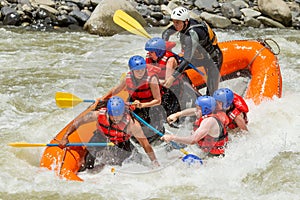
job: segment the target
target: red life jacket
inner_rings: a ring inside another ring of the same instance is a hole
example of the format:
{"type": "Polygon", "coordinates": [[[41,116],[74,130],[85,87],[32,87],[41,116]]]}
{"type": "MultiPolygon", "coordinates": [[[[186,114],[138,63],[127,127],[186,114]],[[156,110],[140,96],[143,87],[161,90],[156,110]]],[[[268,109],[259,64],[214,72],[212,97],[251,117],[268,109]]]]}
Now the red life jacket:
{"type": "Polygon", "coordinates": [[[234,97],[232,105],[230,108],[227,112],[228,118],[229,116],[229,123],[228,128],[233,129],[237,128],[237,125],[234,120],[240,113],[242,113],[244,114],[244,118],[246,125],[248,122],[247,114],[249,110],[247,105],[243,98],[240,96],[234,93],[234,97]]]}
{"type": "MultiPolygon", "coordinates": [[[[137,80],[134,76],[132,72],[131,71],[127,73],[126,78],[126,82],[127,90],[132,101],[133,100],[139,100],[141,103],[148,102],[152,101],[154,99],[151,91],[150,84],[149,84],[152,77],[157,75],[155,73],[146,71],[142,79],[141,80],[137,80]]],[[[161,89],[160,87],[160,91],[162,91],[161,89]]]]}
{"type": "MultiPolygon", "coordinates": [[[[173,52],[169,51],[166,51],[162,58],[161,57],[158,61],[154,61],[150,56],[148,52],[146,58],[146,63],[154,65],[160,68],[161,69],[159,73],[157,73],[159,79],[161,80],[165,80],[166,72],[166,65],[168,61],[171,57],[175,57],[175,58],[178,64],[179,62],[176,56],[173,52]]],[[[182,77],[180,76],[174,81],[172,85],[176,85],[179,84],[179,79],[182,77]]]]}
{"type": "Polygon", "coordinates": [[[129,123],[131,118],[129,114],[127,113],[125,113],[122,119],[118,124],[112,123],[111,123],[107,114],[107,108],[101,108],[99,111],[98,119],[97,128],[100,132],[106,135],[110,140],[112,142],[115,144],[121,143],[127,141],[131,136],[131,135],[126,133],[125,131],[129,123]]]}
{"type": "Polygon", "coordinates": [[[199,141],[198,142],[199,147],[205,152],[208,153],[215,155],[220,155],[225,153],[225,149],[224,149],[228,140],[228,134],[226,128],[225,128],[229,121],[229,120],[225,113],[223,112],[218,112],[216,113],[203,116],[194,122],[194,131],[196,131],[199,127],[203,119],[204,119],[208,117],[212,117],[216,119],[219,125],[219,136],[215,138],[209,135],[207,135],[199,141]]]}

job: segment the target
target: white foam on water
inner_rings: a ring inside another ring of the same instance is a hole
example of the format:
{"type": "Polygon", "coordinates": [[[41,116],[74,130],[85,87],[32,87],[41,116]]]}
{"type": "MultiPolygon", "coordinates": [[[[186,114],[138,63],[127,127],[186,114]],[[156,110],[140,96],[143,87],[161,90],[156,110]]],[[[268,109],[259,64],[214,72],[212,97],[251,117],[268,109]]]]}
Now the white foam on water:
{"type": "MultiPolygon", "coordinates": [[[[96,37],[81,33],[62,34],[68,39],[62,39],[58,42],[65,43],[74,40],[65,51],[57,52],[55,47],[56,35],[52,33],[35,33],[34,38],[22,43],[25,37],[33,37],[29,34],[19,34],[12,30],[0,29],[0,34],[11,34],[15,37],[20,37],[17,41],[22,51],[15,49],[17,55],[21,58],[19,63],[12,54],[2,54],[1,65],[0,69],[2,73],[1,78],[0,127],[1,131],[0,139],[3,144],[0,153],[0,179],[0,198],[7,199],[54,199],[148,199],[152,198],[167,199],[299,199],[299,141],[300,122],[299,83],[299,39],[293,31],[283,37],[281,32],[273,30],[257,31],[255,37],[260,36],[271,37],[278,42],[281,48],[279,60],[283,77],[283,93],[282,98],[264,102],[257,106],[247,100],[250,109],[249,116],[249,133],[238,133],[231,135],[225,158],[217,158],[206,160],[203,166],[188,166],[179,159],[182,153],[176,149],[167,154],[163,148],[155,148],[161,167],[153,170],[146,156],[141,164],[127,163],[123,167],[111,166],[106,166],[100,173],[96,174],[85,172],[78,174],[86,181],[82,182],[67,181],[59,179],[54,172],[39,167],[39,161],[44,149],[40,148],[13,148],[4,144],[19,141],[38,143],[47,143],[70,121],[89,105],[85,104],[79,105],[73,109],[60,109],[56,107],[54,97],[55,91],[65,91],[73,93],[82,98],[94,99],[106,93],[113,84],[119,83],[117,77],[127,70],[127,59],[134,54],[144,55],[143,46],[147,39],[131,35],[119,35],[108,38],[96,37]],[[41,49],[34,43],[40,36],[52,41],[53,45],[41,49]],[[26,47],[32,44],[30,51],[26,47]],[[115,48],[116,52],[111,50],[110,46],[115,48]],[[49,52],[47,56],[40,52],[49,52]],[[110,172],[113,167],[116,173],[110,172]],[[137,44],[128,41],[135,40],[137,44]],[[14,84],[10,85],[9,78],[14,84]]],[[[246,38],[253,38],[254,31],[233,33],[217,32],[223,40],[246,38]]],[[[186,135],[191,134],[189,128],[183,128],[180,132],[174,129],[174,133],[186,135]]],[[[192,153],[197,154],[199,149],[195,146],[191,146],[186,149],[192,153]]],[[[2,45],[12,42],[7,36],[0,39],[2,45]]],[[[7,49],[14,51],[13,46],[7,49]]],[[[0,46],[3,50],[7,46],[0,46]]]]}

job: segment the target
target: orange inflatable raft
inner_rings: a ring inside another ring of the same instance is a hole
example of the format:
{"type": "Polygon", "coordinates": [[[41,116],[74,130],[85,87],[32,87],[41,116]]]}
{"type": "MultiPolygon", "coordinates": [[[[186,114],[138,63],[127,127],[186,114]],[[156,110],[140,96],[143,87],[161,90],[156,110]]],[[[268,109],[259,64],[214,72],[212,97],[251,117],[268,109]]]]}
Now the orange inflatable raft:
{"type": "MultiPolygon", "coordinates": [[[[219,43],[223,53],[224,59],[221,71],[221,75],[223,79],[234,78],[239,77],[240,74],[248,74],[250,77],[250,81],[246,91],[245,98],[252,99],[257,104],[258,104],[265,99],[272,99],[274,96],[281,97],[282,87],[282,81],[280,69],[276,56],[272,51],[268,44],[264,42],[253,40],[254,41],[244,40],[238,40],[219,43]],[[239,73],[246,70],[249,73],[239,73]]],[[[41,159],[40,164],[41,167],[45,167],[56,172],[57,175],[68,180],[83,181],[78,175],[78,171],[80,168],[80,162],[83,158],[86,152],[86,147],[69,147],[63,150],[58,147],[47,147],[44,152],[41,159]]],[[[92,136],[93,132],[96,128],[96,121],[82,126],[68,138],[70,142],[80,142],[84,143],[89,141],[92,136]]],[[[200,88],[204,87],[205,81],[203,77],[193,69],[185,71],[188,77],[189,77],[195,87],[200,88]]],[[[65,133],[67,129],[73,121],[71,121],[64,129],[60,131],[50,143],[57,143],[65,133]]],[[[81,117],[90,111],[96,109],[96,103],[89,107],[76,118],[81,117]]],[[[124,98],[127,94],[123,93],[119,94],[124,98]]],[[[199,70],[203,71],[200,66],[199,70]]]]}
{"type": "MultiPolygon", "coordinates": [[[[223,64],[221,68],[221,74],[222,80],[226,80],[239,77],[240,76],[247,76],[251,79],[245,93],[244,98],[248,99],[252,99],[255,104],[258,104],[267,99],[271,99],[275,96],[280,98],[282,93],[282,78],[280,68],[277,57],[273,52],[267,41],[273,41],[277,45],[274,41],[269,39],[264,41],[254,40],[237,40],[224,42],[220,42],[219,45],[223,54],[223,64]]],[[[185,71],[194,86],[199,89],[205,86],[205,78],[193,69],[190,69],[185,71]]],[[[199,70],[205,73],[203,67],[198,67],[199,70]]]]}
{"type": "MultiPolygon", "coordinates": [[[[82,146],[83,147],[68,147],[64,149],[57,147],[47,147],[44,152],[41,159],[40,163],[40,167],[45,167],[56,172],[57,175],[68,180],[82,181],[82,179],[76,175],[80,167],[80,161],[84,156],[86,152],[86,147],[82,146]]],[[[96,122],[91,122],[82,126],[72,134],[69,137],[70,143],[77,142],[83,143],[89,141],[92,136],[92,134],[96,127],[96,122]]],[[[59,139],[60,141],[70,125],[76,119],[86,114],[90,111],[94,110],[96,106],[96,103],[92,105],[73,120],[63,129],[62,129],[50,143],[58,143],[59,139]]]]}

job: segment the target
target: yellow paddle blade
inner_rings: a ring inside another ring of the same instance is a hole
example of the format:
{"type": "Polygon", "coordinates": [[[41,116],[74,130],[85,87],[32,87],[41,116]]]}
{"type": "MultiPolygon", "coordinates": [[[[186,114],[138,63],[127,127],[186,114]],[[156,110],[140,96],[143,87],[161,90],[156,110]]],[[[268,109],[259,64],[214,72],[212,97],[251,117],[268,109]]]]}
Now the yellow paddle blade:
{"type": "Polygon", "coordinates": [[[126,77],[127,73],[125,72],[123,72],[120,77],[120,81],[123,81],[126,77]]]}
{"type": "Polygon", "coordinates": [[[70,93],[60,92],[56,92],[55,98],[57,106],[61,108],[69,108],[73,107],[82,102],[83,102],[83,100],[76,96],[70,93]]]}
{"type": "Polygon", "coordinates": [[[44,147],[48,145],[44,143],[33,143],[35,144],[31,143],[23,143],[20,142],[16,143],[10,143],[7,145],[14,147],[44,147]]]}
{"type": "Polygon", "coordinates": [[[117,10],[114,14],[113,19],[114,22],[126,30],[134,34],[142,36],[147,38],[151,38],[151,37],[145,30],[140,23],[125,12],[121,10],[117,10]]]}

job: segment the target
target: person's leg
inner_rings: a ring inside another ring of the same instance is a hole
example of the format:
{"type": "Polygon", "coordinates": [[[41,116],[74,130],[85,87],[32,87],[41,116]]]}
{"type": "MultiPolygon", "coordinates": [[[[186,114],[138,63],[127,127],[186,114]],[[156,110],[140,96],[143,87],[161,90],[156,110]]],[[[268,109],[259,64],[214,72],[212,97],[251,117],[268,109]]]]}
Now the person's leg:
{"type": "Polygon", "coordinates": [[[114,150],[115,151],[114,156],[115,154],[115,164],[121,166],[123,162],[131,156],[133,151],[135,148],[133,144],[128,140],[128,141],[123,142],[117,145],[114,150]]]}
{"type": "Polygon", "coordinates": [[[214,96],[213,95],[214,91],[218,89],[220,79],[220,75],[218,70],[216,66],[215,68],[214,66],[210,68],[207,71],[208,75],[207,78],[207,88],[206,95],[214,96]]]}
{"type": "Polygon", "coordinates": [[[166,117],[181,110],[180,106],[179,101],[175,92],[177,92],[177,87],[175,86],[173,86],[169,89],[164,88],[164,93],[162,97],[162,105],[165,111],[166,115],[166,117]]]}
{"type": "MultiPolygon", "coordinates": [[[[165,133],[165,129],[164,124],[166,121],[166,114],[164,111],[163,107],[160,105],[152,107],[151,107],[149,111],[150,123],[150,125],[161,133],[163,134],[165,133]]],[[[149,129],[151,132],[151,137],[147,136],[147,138],[150,144],[157,145],[161,144],[162,142],[162,140],[160,140],[160,136],[157,132],[152,130],[149,127],[149,129]]]]}
{"type": "MultiPolygon", "coordinates": [[[[134,113],[136,114],[143,119],[146,123],[151,125],[155,128],[161,128],[162,125],[164,121],[164,119],[161,115],[161,112],[164,111],[161,105],[159,109],[155,107],[157,106],[149,108],[135,109],[134,113]],[[156,121],[156,119],[158,119],[161,121],[156,121]],[[153,125],[152,122],[155,122],[153,125]]],[[[152,130],[145,124],[141,122],[137,119],[134,119],[140,122],[142,129],[149,142],[150,143],[154,141],[154,140],[158,140],[159,138],[156,133],[152,130]]],[[[132,140],[133,141],[137,143],[139,142],[133,137],[132,140]]]]}
{"type": "MultiPolygon", "coordinates": [[[[88,151],[85,158],[85,167],[89,169],[93,169],[96,157],[97,152],[98,152],[104,149],[104,147],[88,147],[87,149],[88,151]]],[[[107,142],[107,138],[101,134],[97,129],[94,133],[93,137],[90,139],[89,143],[107,142]]]]}

